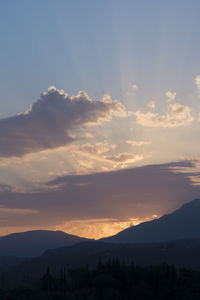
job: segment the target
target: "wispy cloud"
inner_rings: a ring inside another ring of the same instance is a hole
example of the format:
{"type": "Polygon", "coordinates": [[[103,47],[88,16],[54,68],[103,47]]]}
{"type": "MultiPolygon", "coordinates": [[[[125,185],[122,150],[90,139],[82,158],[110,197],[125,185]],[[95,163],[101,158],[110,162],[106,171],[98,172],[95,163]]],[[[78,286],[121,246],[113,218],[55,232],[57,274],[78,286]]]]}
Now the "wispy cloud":
{"type": "Polygon", "coordinates": [[[151,143],[151,141],[139,141],[131,140],[127,140],[126,143],[131,146],[134,147],[140,147],[146,145],[150,145],[151,143]]]}
{"type": "Polygon", "coordinates": [[[136,116],[136,122],[141,125],[143,126],[156,127],[161,127],[166,128],[183,126],[187,125],[192,122],[194,118],[191,113],[191,108],[187,106],[182,105],[178,103],[173,103],[175,104],[169,104],[168,110],[166,114],[162,114],[160,115],[156,113],[149,112],[145,113],[139,111],[131,113],[129,113],[136,116]]]}
{"type": "Polygon", "coordinates": [[[125,97],[130,97],[135,95],[139,90],[139,89],[138,85],[134,84],[132,86],[131,84],[130,90],[129,90],[125,93],[125,97]]]}
{"type": "Polygon", "coordinates": [[[138,85],[134,84],[133,86],[132,84],[132,90],[136,91],[140,90],[139,89],[138,85]]]}
{"type": "Polygon", "coordinates": [[[198,89],[199,95],[200,97],[200,75],[197,75],[195,79],[195,83],[198,89]]]}
{"type": "Polygon", "coordinates": [[[0,219],[3,215],[4,219],[6,216],[20,216],[32,214],[37,214],[38,212],[39,211],[28,209],[24,209],[12,208],[8,208],[4,206],[0,205],[0,219]]]}
{"type": "Polygon", "coordinates": [[[152,100],[147,104],[147,107],[150,109],[154,109],[155,107],[155,102],[156,101],[152,100]]]}
{"type": "Polygon", "coordinates": [[[126,162],[124,163],[128,162],[132,162],[132,163],[143,159],[143,156],[141,155],[135,155],[130,153],[124,152],[126,153],[121,153],[110,156],[107,156],[106,159],[109,160],[117,162],[126,162]]]}
{"type": "Polygon", "coordinates": [[[170,102],[174,100],[175,100],[176,96],[176,92],[167,91],[165,95],[167,96],[168,100],[168,102],[170,102]]]}
{"type": "Polygon", "coordinates": [[[90,143],[80,145],[79,148],[80,151],[87,152],[91,154],[100,154],[108,152],[116,148],[116,146],[115,144],[109,145],[107,141],[105,140],[102,142],[98,142],[94,144],[90,144],[90,143]]]}

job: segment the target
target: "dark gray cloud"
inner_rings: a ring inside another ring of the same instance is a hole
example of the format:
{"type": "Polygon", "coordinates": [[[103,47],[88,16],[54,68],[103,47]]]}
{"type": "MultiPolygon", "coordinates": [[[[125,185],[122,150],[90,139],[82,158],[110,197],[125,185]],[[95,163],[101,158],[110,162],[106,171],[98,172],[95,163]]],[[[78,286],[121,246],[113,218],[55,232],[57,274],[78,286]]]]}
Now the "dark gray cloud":
{"type": "Polygon", "coordinates": [[[196,173],[184,172],[175,172],[174,168],[185,168],[189,169],[193,166],[191,162],[181,162],[168,164],[147,166],[111,172],[87,175],[73,176],[67,176],[56,179],[48,183],[49,190],[32,193],[19,193],[6,190],[0,192],[0,207],[8,208],[10,213],[12,209],[25,210],[24,214],[20,211],[14,215],[8,216],[1,219],[0,226],[36,226],[39,228],[45,226],[51,226],[61,224],[68,220],[79,219],[112,218],[124,219],[129,218],[143,218],[156,214],[160,215],[171,211],[188,201],[200,196],[200,185],[193,185],[188,176],[200,176],[196,173]],[[30,211],[26,215],[26,209],[30,211]]]}
{"type": "Polygon", "coordinates": [[[112,101],[108,99],[100,101],[90,99],[87,94],[83,92],[79,92],[77,96],[72,96],[70,97],[62,91],[51,88],[47,92],[42,94],[38,100],[31,106],[29,110],[24,113],[8,118],[0,120],[0,157],[21,156],[25,154],[47,149],[50,149],[65,145],[75,139],[72,136],[73,130],[89,124],[95,124],[102,120],[110,120],[112,115],[116,115],[120,116],[124,114],[124,106],[117,101],[112,101]]]}

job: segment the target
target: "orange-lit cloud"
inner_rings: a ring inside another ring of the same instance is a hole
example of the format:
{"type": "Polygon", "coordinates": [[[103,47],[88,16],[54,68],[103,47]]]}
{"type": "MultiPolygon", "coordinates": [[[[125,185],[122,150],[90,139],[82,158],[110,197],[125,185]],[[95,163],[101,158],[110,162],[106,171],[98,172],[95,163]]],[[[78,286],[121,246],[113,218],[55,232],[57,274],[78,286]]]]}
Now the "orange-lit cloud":
{"type": "Polygon", "coordinates": [[[178,127],[187,125],[192,122],[194,118],[191,113],[191,108],[187,106],[182,105],[178,103],[173,103],[175,104],[169,104],[168,110],[166,114],[162,114],[160,115],[156,113],[149,112],[145,113],[138,111],[134,113],[130,113],[130,115],[135,115],[137,123],[143,126],[154,127],[164,127],[162,128],[178,127]]]}
{"type": "MultiPolygon", "coordinates": [[[[69,174],[88,174],[121,169],[129,166],[133,166],[136,162],[141,162],[144,158],[143,154],[133,153],[128,149],[129,151],[120,152],[116,144],[110,143],[106,140],[96,142],[90,139],[86,142],[84,138],[71,144],[54,149],[40,151],[39,153],[35,153],[27,154],[22,157],[0,158],[0,167],[1,171],[6,170],[10,170],[14,174],[20,172],[21,178],[21,189],[23,190],[39,188],[37,186],[41,186],[43,181],[49,180],[49,177],[53,178],[69,174]]],[[[20,183],[19,178],[14,179],[12,185],[12,190],[19,190],[20,183]]],[[[5,177],[2,177],[2,182],[4,185],[8,182],[5,177]]]]}
{"type": "Polygon", "coordinates": [[[150,109],[154,109],[155,107],[155,102],[156,101],[152,100],[147,104],[147,107],[150,109]]]}
{"type": "Polygon", "coordinates": [[[150,145],[151,143],[151,141],[139,141],[131,140],[127,140],[126,143],[131,146],[134,147],[140,147],[146,145],[150,145]]]}
{"type": "Polygon", "coordinates": [[[174,100],[175,100],[176,96],[176,92],[167,91],[165,95],[167,96],[168,100],[168,102],[170,102],[174,100]]]}
{"type": "Polygon", "coordinates": [[[106,159],[111,161],[118,162],[135,162],[139,160],[142,160],[143,158],[143,156],[141,155],[135,155],[130,153],[124,152],[126,153],[121,153],[110,156],[107,156],[106,159]]]}

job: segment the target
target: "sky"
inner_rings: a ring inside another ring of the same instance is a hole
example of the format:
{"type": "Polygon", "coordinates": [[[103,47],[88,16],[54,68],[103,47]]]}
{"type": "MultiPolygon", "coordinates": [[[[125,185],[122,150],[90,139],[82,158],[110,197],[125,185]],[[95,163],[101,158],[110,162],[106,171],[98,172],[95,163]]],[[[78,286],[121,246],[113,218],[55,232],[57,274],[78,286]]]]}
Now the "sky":
{"type": "Polygon", "coordinates": [[[92,238],[98,238],[114,234],[123,229],[160,216],[177,208],[184,203],[200,196],[200,160],[199,155],[200,141],[199,137],[200,117],[200,40],[199,35],[200,21],[199,17],[200,5],[199,0],[150,0],[104,0],[100,1],[88,0],[60,1],[46,0],[28,0],[10,1],[3,0],[0,4],[0,192],[0,235],[4,235],[12,232],[39,229],[63,230],[69,233],[92,238]]]}

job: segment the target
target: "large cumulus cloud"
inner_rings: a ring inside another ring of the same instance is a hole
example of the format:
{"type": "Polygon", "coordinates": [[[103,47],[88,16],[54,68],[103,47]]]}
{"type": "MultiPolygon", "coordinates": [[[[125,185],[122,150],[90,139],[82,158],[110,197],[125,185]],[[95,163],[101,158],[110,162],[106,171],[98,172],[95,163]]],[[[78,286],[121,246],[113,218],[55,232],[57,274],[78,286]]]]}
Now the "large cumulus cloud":
{"type": "Polygon", "coordinates": [[[21,156],[25,154],[58,147],[65,145],[73,140],[76,137],[72,137],[73,130],[87,125],[96,124],[102,121],[107,121],[111,119],[113,115],[122,116],[125,114],[125,107],[117,101],[112,101],[109,97],[105,97],[102,101],[91,100],[85,92],[80,92],[75,96],[69,96],[61,90],[51,87],[47,92],[43,93],[37,101],[24,113],[8,118],[0,120],[0,157],[21,156]]]}

